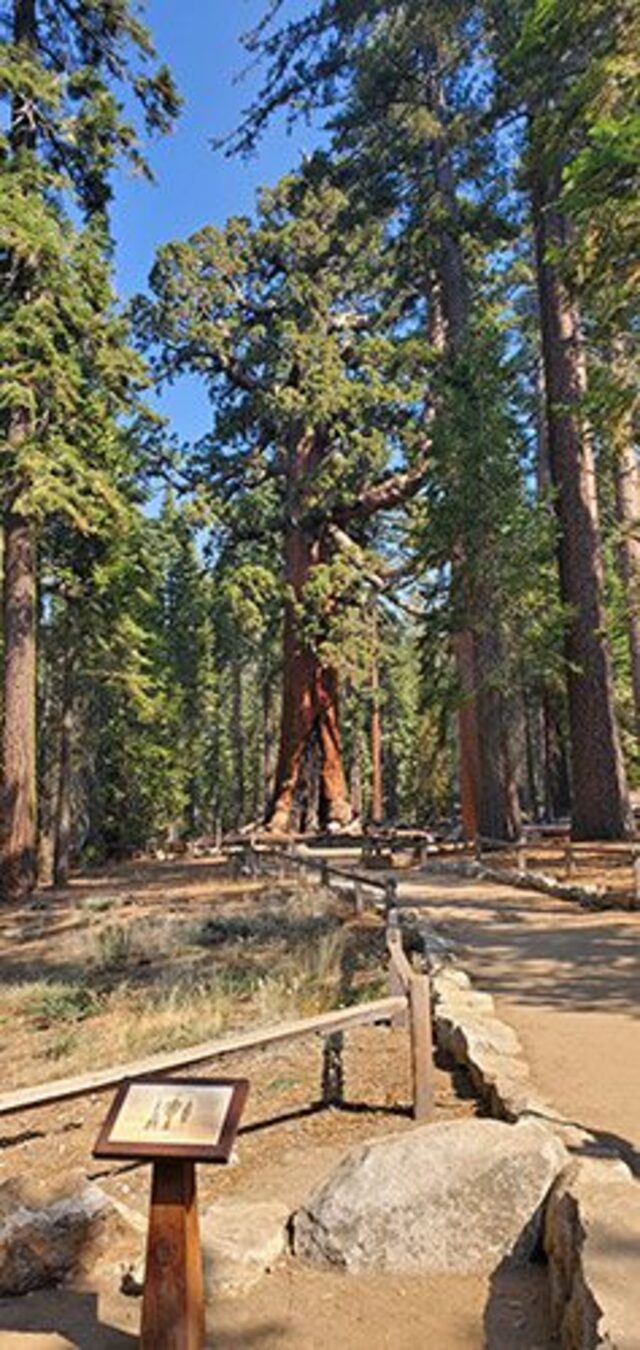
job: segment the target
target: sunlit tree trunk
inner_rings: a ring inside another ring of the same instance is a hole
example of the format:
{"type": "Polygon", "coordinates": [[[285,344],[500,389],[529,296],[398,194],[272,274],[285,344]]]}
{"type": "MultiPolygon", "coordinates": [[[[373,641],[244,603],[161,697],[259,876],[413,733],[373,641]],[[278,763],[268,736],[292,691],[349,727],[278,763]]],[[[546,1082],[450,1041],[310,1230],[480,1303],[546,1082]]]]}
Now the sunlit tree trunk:
{"type": "MultiPolygon", "coordinates": [[[[36,881],[37,854],[36,767],[36,555],[35,528],[18,503],[24,484],[15,481],[4,510],[3,610],[4,627],[2,777],[0,792],[0,883],[3,900],[18,900],[32,889],[36,881]]],[[[19,94],[14,97],[11,118],[11,150],[15,156],[35,146],[34,111],[30,96],[19,94]]],[[[32,48],[36,39],[36,19],[35,0],[13,0],[13,36],[17,47],[32,48]]],[[[11,419],[9,445],[17,453],[31,433],[28,414],[19,410],[11,419]]],[[[28,296],[30,280],[24,264],[16,284],[23,287],[24,298],[28,296]]]]}
{"type": "Polygon", "coordinates": [[[19,899],[33,888],[36,878],[36,552],[33,524],[19,512],[9,511],[4,522],[4,698],[2,807],[2,893],[5,900],[19,899]]]}
{"type": "MultiPolygon", "coordinates": [[[[616,424],[613,437],[616,510],[619,533],[618,557],[620,574],[625,588],[629,647],[636,728],[640,735],[640,473],[634,435],[633,419],[631,409],[627,407],[616,424]]],[[[617,352],[614,356],[614,365],[622,359],[617,352]]]]}
{"type": "Polygon", "coordinates": [[[578,314],[556,258],[567,243],[566,224],[556,205],[560,182],[543,178],[541,173],[534,186],[533,202],[547,409],[549,459],[560,531],[559,560],[561,598],[569,609],[565,642],[566,646],[572,781],[572,829],[575,838],[623,838],[631,834],[632,824],[626,778],[615,711],[612,664],[606,633],[603,568],[592,444],[583,413],[585,382],[578,314]]]}
{"type": "Polygon", "coordinates": [[[317,464],[324,449],[320,437],[309,433],[294,447],[289,464],[290,498],[285,543],[285,580],[287,589],[283,641],[283,682],[280,739],[274,795],[268,823],[274,832],[286,832],[290,827],[296,789],[306,748],[312,735],[317,734],[321,755],[321,798],[324,823],[342,826],[351,820],[352,814],[343,763],[339,716],[339,690],[337,673],[321,663],[302,633],[300,615],[307,584],[321,557],[320,541],[314,533],[305,529],[300,522],[305,485],[317,464]]]}
{"type": "MultiPolygon", "coordinates": [[[[493,671],[482,669],[481,655],[487,644],[476,650],[478,626],[467,584],[467,560],[460,546],[452,562],[466,620],[465,627],[454,634],[452,645],[461,697],[458,719],[459,777],[462,824],[465,837],[471,839],[491,821],[493,838],[508,839],[513,835],[517,799],[513,763],[503,731],[494,727],[494,718],[502,715],[505,700],[487,699],[484,692],[493,671]]],[[[432,71],[427,83],[427,99],[430,109],[443,128],[443,134],[434,138],[430,147],[435,185],[441,207],[442,222],[437,234],[436,265],[437,281],[432,293],[430,342],[455,364],[464,351],[468,338],[470,305],[465,263],[459,235],[460,219],[453,165],[445,136],[446,113],[438,55],[434,48],[431,54],[432,71]]],[[[486,622],[486,614],[480,613],[480,623],[486,622]]]]}
{"type": "MultiPolygon", "coordinates": [[[[452,643],[461,697],[458,715],[459,779],[463,833],[470,840],[480,833],[492,838],[508,840],[520,831],[513,763],[502,724],[506,699],[492,695],[491,684],[499,664],[496,630],[485,635],[481,630],[491,609],[476,615],[467,584],[467,560],[460,548],[452,565],[458,574],[457,582],[467,625],[455,634],[452,643]],[[492,661],[486,663],[490,649],[492,661]]],[[[468,326],[468,300],[462,253],[457,239],[445,229],[441,243],[441,290],[446,337],[446,348],[455,362],[463,350],[468,326]]],[[[440,166],[438,180],[441,192],[454,204],[452,176],[448,160],[444,159],[440,166]]]]}

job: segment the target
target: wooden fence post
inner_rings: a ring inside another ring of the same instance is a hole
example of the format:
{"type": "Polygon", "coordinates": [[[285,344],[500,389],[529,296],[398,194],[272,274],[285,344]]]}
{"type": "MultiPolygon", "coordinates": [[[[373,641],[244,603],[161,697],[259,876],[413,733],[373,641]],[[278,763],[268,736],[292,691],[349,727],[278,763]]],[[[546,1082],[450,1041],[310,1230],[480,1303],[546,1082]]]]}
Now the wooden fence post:
{"type": "Polygon", "coordinates": [[[632,908],[640,908],[640,853],[636,853],[633,859],[633,879],[634,883],[633,888],[634,896],[632,904],[632,908]]]}
{"type": "MultiPolygon", "coordinates": [[[[403,966],[407,966],[407,976],[409,970],[408,963],[403,949],[402,938],[399,922],[399,914],[396,907],[387,908],[386,929],[386,942],[391,958],[389,970],[389,992],[392,997],[403,996],[408,998],[408,987],[407,978],[404,974],[403,966]]],[[[394,1027],[406,1026],[407,1021],[407,1008],[393,1016],[390,1023],[394,1027]]]]}
{"type": "Polygon", "coordinates": [[[431,1013],[430,980],[428,974],[413,974],[409,984],[409,1005],[413,1091],[413,1114],[416,1121],[425,1122],[432,1117],[434,1103],[433,1060],[433,1046],[431,1013]]]}
{"type": "Polygon", "coordinates": [[[397,881],[392,878],[386,880],[385,885],[385,907],[387,914],[393,909],[397,909],[397,881]]]}
{"type": "Polygon", "coordinates": [[[358,917],[363,916],[365,907],[364,900],[364,896],[362,884],[357,880],[354,884],[354,896],[355,912],[358,917]]]}
{"type": "Polygon", "coordinates": [[[343,1062],[344,1032],[338,1031],[325,1036],[323,1042],[322,1103],[326,1107],[343,1105],[344,1097],[344,1073],[343,1062]]]}
{"type": "Polygon", "coordinates": [[[565,847],[565,871],[567,876],[573,876],[575,869],[575,862],[572,843],[570,840],[565,847]]]}

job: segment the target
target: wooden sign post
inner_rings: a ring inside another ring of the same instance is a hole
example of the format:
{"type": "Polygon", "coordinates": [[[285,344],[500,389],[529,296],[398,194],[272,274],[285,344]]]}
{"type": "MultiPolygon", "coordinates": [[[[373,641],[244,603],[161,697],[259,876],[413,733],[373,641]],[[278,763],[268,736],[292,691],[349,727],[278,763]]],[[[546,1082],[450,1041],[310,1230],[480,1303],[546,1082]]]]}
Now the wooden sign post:
{"type": "Polygon", "coordinates": [[[180,1162],[158,1161],[153,1164],[151,1196],[140,1341],[142,1350],[152,1350],[156,1347],[174,1350],[203,1350],[205,1327],[202,1263],[196,1200],[195,1163],[188,1161],[180,1162]]]}
{"type": "Polygon", "coordinates": [[[95,1147],[94,1156],[101,1158],[134,1158],[151,1161],[153,1168],[140,1341],[142,1350],[204,1350],[205,1318],[202,1265],[197,1210],[195,1162],[228,1163],[249,1087],[247,1080],[154,1077],[124,1082],[116,1094],[95,1147]]]}

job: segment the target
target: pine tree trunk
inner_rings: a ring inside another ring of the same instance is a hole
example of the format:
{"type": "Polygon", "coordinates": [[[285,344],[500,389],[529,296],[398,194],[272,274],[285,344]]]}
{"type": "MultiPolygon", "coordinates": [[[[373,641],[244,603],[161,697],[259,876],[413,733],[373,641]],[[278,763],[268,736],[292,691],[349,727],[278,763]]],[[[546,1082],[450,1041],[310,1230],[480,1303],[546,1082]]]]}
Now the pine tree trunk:
{"type": "Polygon", "coordinates": [[[377,639],[377,622],[371,670],[371,726],[370,730],[371,740],[371,817],[373,824],[381,824],[384,818],[383,779],[382,766],[382,737],[377,639]]]}
{"type": "Polygon", "coordinates": [[[260,810],[260,814],[266,814],[267,804],[273,793],[274,761],[274,737],[272,711],[273,674],[267,661],[262,677],[262,794],[260,810]]]}
{"type": "Polygon", "coordinates": [[[4,519],[4,691],[3,770],[1,801],[1,847],[0,864],[3,900],[10,901],[20,899],[32,890],[36,882],[36,551],[33,525],[25,516],[10,509],[4,519]]]}
{"type": "Polygon", "coordinates": [[[548,819],[555,820],[568,816],[571,811],[571,794],[567,751],[559,717],[551,695],[546,690],[543,696],[544,773],[545,795],[545,814],[548,819]]]}
{"type": "Polygon", "coordinates": [[[361,820],[363,815],[363,753],[362,730],[359,724],[355,728],[352,748],[349,779],[349,786],[352,814],[354,818],[361,820]]]}
{"type": "Polygon", "coordinates": [[[480,761],[479,834],[487,840],[511,841],[520,837],[522,824],[520,808],[512,760],[512,731],[509,699],[500,686],[501,643],[499,634],[495,628],[483,630],[475,639],[476,678],[480,761]]]}
{"type": "Polygon", "coordinates": [[[612,665],[605,629],[606,621],[603,594],[603,568],[592,445],[583,417],[585,382],[577,311],[553,254],[567,244],[565,221],[556,207],[559,183],[538,180],[534,192],[534,218],[547,408],[549,459],[560,529],[559,560],[561,597],[570,610],[565,636],[569,709],[573,800],[572,831],[575,838],[625,838],[633,831],[626,778],[615,712],[612,665]]]}
{"type": "MultiPolygon", "coordinates": [[[[462,825],[465,838],[472,839],[491,820],[498,832],[490,837],[509,839],[512,835],[514,810],[517,797],[511,759],[502,729],[494,727],[492,718],[502,715],[502,701],[488,700],[476,694],[476,677],[485,680],[476,646],[475,617],[467,595],[466,564],[463,550],[459,549],[454,565],[466,615],[466,628],[453,635],[452,645],[462,699],[458,715],[459,778],[462,825]],[[503,755],[497,756],[498,745],[503,748],[503,755]]],[[[453,363],[462,355],[468,338],[469,318],[469,296],[464,258],[459,237],[460,219],[454,171],[445,135],[446,113],[437,53],[434,48],[432,74],[428,84],[428,104],[443,128],[443,134],[432,142],[432,162],[436,189],[443,208],[443,221],[439,231],[437,257],[437,297],[430,335],[432,342],[447,354],[453,363]]],[[[486,615],[479,614],[480,623],[486,615]]]]}
{"type": "Polygon", "coordinates": [[[540,707],[536,697],[533,704],[523,680],[522,687],[522,713],[524,734],[528,803],[531,818],[535,821],[540,818],[540,805],[538,787],[538,752],[540,741],[540,707]]]}
{"type": "MultiPolygon", "coordinates": [[[[541,696],[543,778],[544,782],[544,815],[549,820],[559,820],[571,814],[571,791],[566,738],[563,733],[557,695],[549,687],[543,685],[541,696]]],[[[540,356],[537,367],[536,393],[537,449],[536,467],[538,495],[546,497],[551,487],[546,388],[544,362],[540,356]]],[[[545,504],[549,511],[553,510],[550,499],[545,504]]]]}
{"type": "MultiPolygon", "coordinates": [[[[441,198],[449,225],[443,224],[439,234],[435,270],[428,285],[429,300],[428,341],[435,352],[455,358],[463,348],[468,326],[468,294],[462,253],[455,232],[458,213],[454,178],[445,140],[442,135],[430,141],[430,150],[435,186],[441,198]]],[[[462,700],[457,715],[458,771],[461,819],[464,838],[474,839],[479,829],[480,763],[474,679],[475,671],[473,634],[468,627],[453,634],[451,644],[462,700]]],[[[432,47],[425,55],[430,71],[426,82],[425,101],[430,114],[444,121],[444,112],[437,52],[432,47]]],[[[452,563],[457,589],[465,595],[464,558],[460,550],[452,563]]],[[[431,421],[438,416],[438,400],[431,407],[431,421]]]]}
{"type": "Polygon", "coordinates": [[[467,630],[454,634],[452,643],[462,701],[458,713],[458,748],[460,805],[464,838],[468,840],[475,839],[480,827],[480,776],[481,772],[479,732],[475,688],[475,660],[473,635],[467,630]]]}
{"type": "MultiPolygon", "coordinates": [[[[20,899],[36,885],[37,870],[36,687],[36,550],[34,524],[15,506],[22,484],[16,483],[4,513],[3,606],[4,629],[2,781],[0,787],[0,891],[5,901],[20,899]]],[[[35,118],[31,93],[19,93],[14,96],[11,114],[11,148],[14,156],[35,147],[35,118]]],[[[31,49],[36,42],[36,21],[35,0],[13,0],[13,36],[16,46],[31,49]]],[[[31,432],[26,411],[17,410],[10,421],[9,445],[17,451],[31,432]]],[[[27,269],[21,264],[22,285],[25,298],[29,295],[30,278],[27,269]]]]}
{"type": "Polygon", "coordinates": [[[630,412],[616,430],[615,443],[615,485],[617,518],[619,529],[619,544],[618,548],[619,568],[626,592],[628,632],[635,717],[637,731],[640,736],[640,475],[633,437],[632,419],[630,412]]]}
{"type": "Polygon", "coordinates": [[[64,885],[68,881],[71,861],[72,816],[71,807],[72,775],[72,751],[74,720],[73,693],[73,657],[67,641],[63,659],[63,667],[58,772],[55,819],[53,878],[55,885],[64,885]]]}
{"type": "Polygon", "coordinates": [[[244,700],[243,693],[242,667],[239,656],[235,655],[233,660],[232,673],[233,748],[234,768],[234,811],[236,828],[241,828],[245,820],[246,793],[245,770],[244,700]]]}

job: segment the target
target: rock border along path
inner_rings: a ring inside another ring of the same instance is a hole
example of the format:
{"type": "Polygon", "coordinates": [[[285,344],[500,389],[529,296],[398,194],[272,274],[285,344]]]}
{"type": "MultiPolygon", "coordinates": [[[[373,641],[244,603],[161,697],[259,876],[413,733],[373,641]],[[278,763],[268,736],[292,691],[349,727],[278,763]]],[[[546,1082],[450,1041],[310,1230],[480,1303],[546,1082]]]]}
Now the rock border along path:
{"type": "MultiPolygon", "coordinates": [[[[475,989],[467,971],[451,961],[453,950],[445,951],[442,936],[420,914],[424,913],[418,896],[414,896],[415,908],[408,908],[407,883],[400,887],[399,899],[421,942],[432,971],[435,1037],[440,1050],[467,1070],[477,1091],[493,1116],[512,1122],[536,1118],[558,1137],[575,1157],[553,1185],[546,1207],[543,1240],[550,1271],[552,1320],[563,1350],[594,1350],[600,1346],[618,1350],[640,1350],[640,1187],[619,1153],[637,1158],[628,1141],[568,1122],[536,1091],[523,1047],[511,1024],[497,1016],[493,996],[475,989]]],[[[579,1054],[582,1047],[575,1045],[572,1053],[579,1054]]],[[[636,1071],[640,1058],[636,1045],[636,1071]]]]}
{"type": "MultiPolygon", "coordinates": [[[[606,1157],[576,1159],[563,1171],[552,1188],[546,1207],[542,1241],[550,1269],[552,1323],[564,1350],[595,1350],[599,1345],[624,1350],[637,1350],[640,1345],[640,1189],[629,1167],[618,1158],[606,1157]]],[[[510,1026],[496,1017],[492,996],[474,990],[466,971],[446,963],[432,973],[436,1043],[445,1053],[467,1069],[481,1098],[487,1102],[492,1115],[512,1121],[540,1118],[568,1149],[585,1150],[598,1145],[595,1137],[553,1118],[553,1110],[536,1096],[521,1046],[510,1026]]]]}

